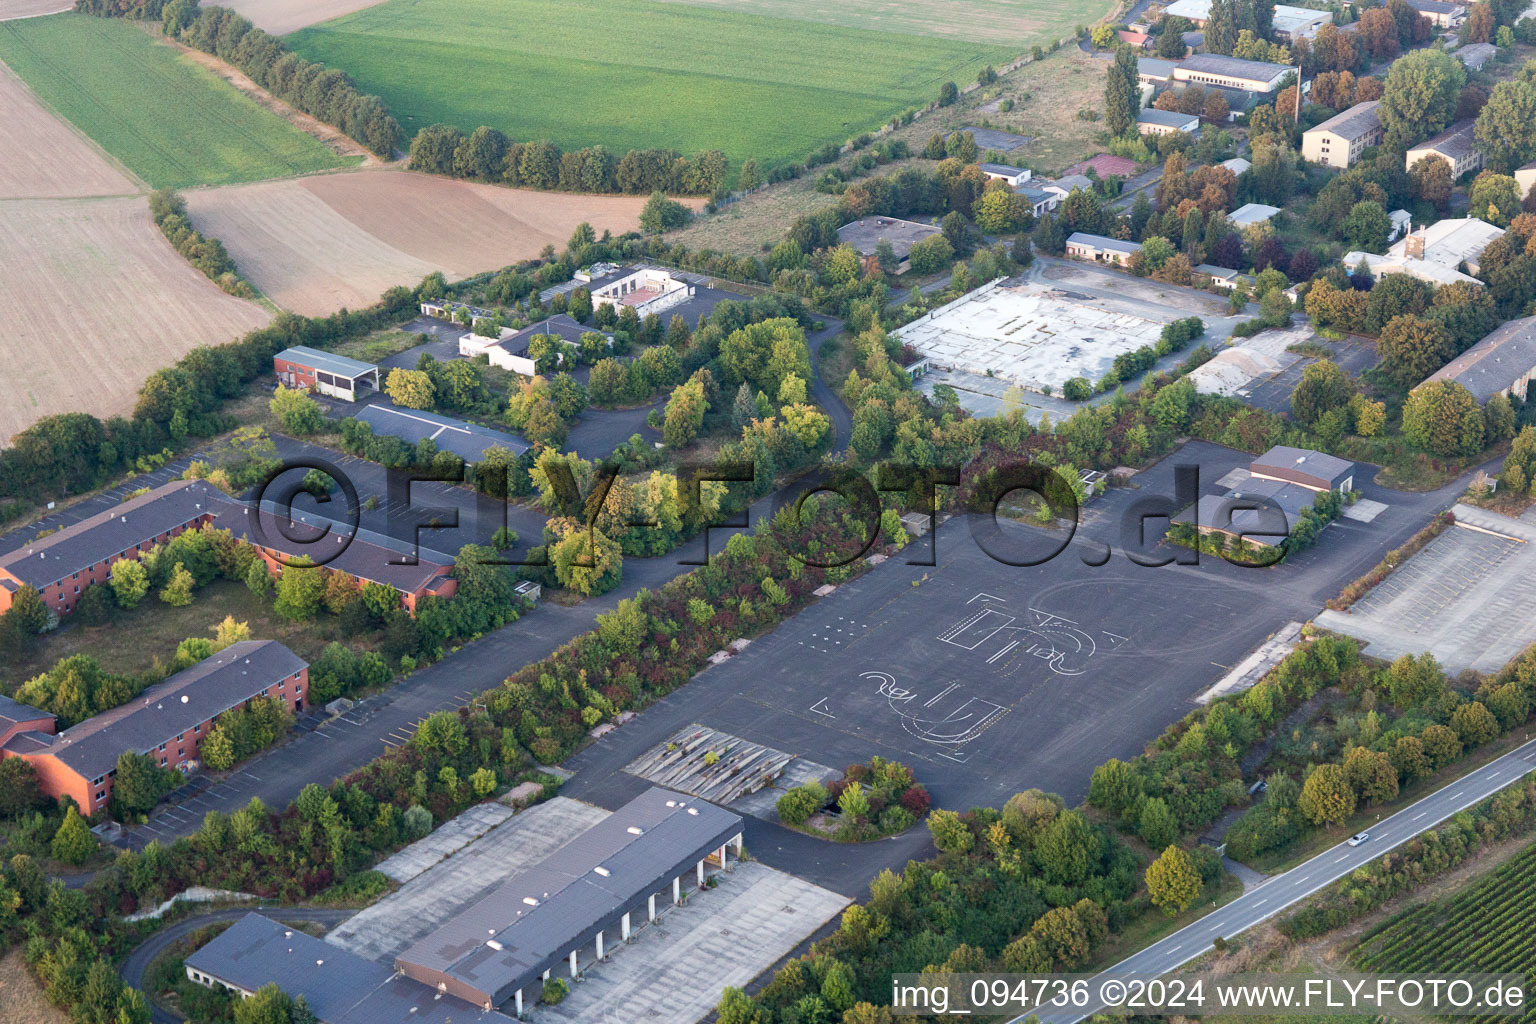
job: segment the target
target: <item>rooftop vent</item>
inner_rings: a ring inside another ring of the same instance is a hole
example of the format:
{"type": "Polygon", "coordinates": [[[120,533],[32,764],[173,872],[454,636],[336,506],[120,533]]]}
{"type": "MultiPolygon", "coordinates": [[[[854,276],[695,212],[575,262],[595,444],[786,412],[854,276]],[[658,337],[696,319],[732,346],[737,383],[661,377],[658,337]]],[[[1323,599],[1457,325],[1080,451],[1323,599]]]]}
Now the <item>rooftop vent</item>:
{"type": "Polygon", "coordinates": [[[697,816],[699,812],[696,808],[691,807],[687,809],[687,813],[694,816],[697,816]]]}
{"type": "Polygon", "coordinates": [[[183,704],[187,704],[189,701],[189,697],[185,694],[180,697],[180,702],[183,704]]]}
{"type": "Polygon", "coordinates": [[[535,907],[539,905],[539,901],[533,897],[524,897],[522,902],[527,905],[535,907]]]}
{"type": "Polygon", "coordinates": [[[593,871],[601,876],[606,878],[611,876],[611,872],[606,867],[600,866],[596,866],[593,871]]]}
{"type": "Polygon", "coordinates": [[[488,947],[499,952],[503,950],[504,948],[502,944],[494,939],[487,941],[488,947]]]}
{"type": "Polygon", "coordinates": [[[637,826],[630,826],[626,829],[628,833],[634,835],[643,835],[643,830],[637,826]]]}

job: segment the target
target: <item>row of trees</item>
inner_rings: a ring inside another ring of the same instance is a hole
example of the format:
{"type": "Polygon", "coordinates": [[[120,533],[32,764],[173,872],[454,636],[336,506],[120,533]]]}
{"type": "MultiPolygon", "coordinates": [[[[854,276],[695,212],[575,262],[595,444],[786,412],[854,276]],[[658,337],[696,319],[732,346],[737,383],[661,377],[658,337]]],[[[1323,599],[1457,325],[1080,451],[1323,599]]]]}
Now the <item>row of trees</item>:
{"type": "Polygon", "coordinates": [[[206,238],[192,227],[186,215],[185,203],[177,193],[171,190],[158,190],[150,194],[149,203],[152,218],[163,234],[176,250],[195,267],[227,293],[242,298],[255,298],[255,290],[238,275],[234,262],[219,240],[206,238]]]}
{"type": "Polygon", "coordinates": [[[631,150],[619,157],[600,145],[565,153],[553,141],[514,142],[498,129],[484,125],[467,134],[453,125],[437,124],[422,128],[410,142],[410,167],[431,173],[533,189],[641,195],[657,192],[708,196],[723,191],[729,167],[722,151],[706,150],[687,158],[670,149],[631,150]]]}
{"type": "MultiPolygon", "coordinates": [[[[297,56],[279,39],[256,27],[236,12],[215,6],[200,9],[198,0],[168,0],[159,13],[166,35],[232,64],[259,85],[301,111],[334,126],[386,161],[405,143],[403,130],[378,97],[362,94],[345,72],[297,56]]],[[[94,13],[113,14],[111,0],[78,0],[77,9],[88,4],[94,13]]],[[[144,17],[153,17],[154,0],[147,0],[139,10],[144,17]]]]}

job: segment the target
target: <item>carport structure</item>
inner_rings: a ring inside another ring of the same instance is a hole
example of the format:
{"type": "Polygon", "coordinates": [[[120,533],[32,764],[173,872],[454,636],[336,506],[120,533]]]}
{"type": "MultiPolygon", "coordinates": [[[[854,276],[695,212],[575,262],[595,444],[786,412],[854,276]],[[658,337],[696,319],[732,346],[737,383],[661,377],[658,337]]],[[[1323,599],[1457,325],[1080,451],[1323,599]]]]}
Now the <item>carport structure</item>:
{"type": "Polygon", "coordinates": [[[578,975],[577,952],[591,941],[602,960],[605,932],[617,927],[621,941],[630,941],[632,915],[644,907],[648,922],[657,920],[656,897],[670,888],[673,903],[681,902],[683,876],[693,873],[703,888],[708,864],[724,868],[728,848],[734,844],[739,859],[743,841],[743,819],[714,805],[653,787],[551,854],[545,861],[503,883],[396,957],[395,968],[406,976],[488,1010],[511,1000],[520,1015],[524,1009],[524,988],[547,979],[564,962],[573,978],[578,975]]]}

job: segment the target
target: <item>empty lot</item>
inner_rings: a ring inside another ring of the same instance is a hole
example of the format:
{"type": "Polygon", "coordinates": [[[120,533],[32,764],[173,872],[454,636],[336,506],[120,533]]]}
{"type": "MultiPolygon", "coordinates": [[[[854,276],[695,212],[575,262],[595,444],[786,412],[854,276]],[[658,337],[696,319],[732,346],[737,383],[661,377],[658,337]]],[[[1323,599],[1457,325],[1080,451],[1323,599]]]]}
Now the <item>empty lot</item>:
{"type": "Polygon", "coordinates": [[[193,223],[204,233],[222,240],[245,277],[276,303],[299,314],[316,315],[373,304],[387,287],[415,284],[435,269],[455,280],[535,256],[547,244],[562,248],[579,222],[588,221],[598,233],[634,230],[646,199],[638,197],[609,197],[521,191],[392,170],[369,170],[188,192],[185,196],[193,223]]]}
{"type": "Polygon", "coordinates": [[[225,343],[268,321],[268,313],[253,303],[227,296],[176,253],[153,224],[142,196],[86,200],[20,200],[5,202],[0,220],[0,305],[6,328],[6,375],[0,389],[0,439],[9,437],[43,415],[82,411],[102,416],[129,412],[142,379],[200,345],[225,343]]]}

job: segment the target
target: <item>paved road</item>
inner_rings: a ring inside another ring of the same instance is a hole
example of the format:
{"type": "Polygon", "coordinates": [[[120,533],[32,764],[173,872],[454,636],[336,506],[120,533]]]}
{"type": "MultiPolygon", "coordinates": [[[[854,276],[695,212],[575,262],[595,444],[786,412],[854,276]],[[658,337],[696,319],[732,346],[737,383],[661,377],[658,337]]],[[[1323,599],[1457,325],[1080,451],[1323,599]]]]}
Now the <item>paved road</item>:
{"type": "Polygon", "coordinates": [[[852,419],[850,411],[823,378],[819,363],[819,350],[822,343],[840,334],[844,326],[843,320],[829,316],[822,316],[823,329],[808,334],[807,341],[811,359],[812,378],[809,384],[809,397],[826,411],[831,419],[834,434],[830,450],[835,454],[846,450],[852,431],[852,419]]]}
{"type": "MultiPolygon", "coordinates": [[[[152,962],[171,945],[197,929],[213,924],[236,921],[252,910],[260,910],[268,915],[285,922],[318,922],[330,928],[352,916],[357,911],[350,909],[313,908],[276,909],[253,905],[247,908],[236,908],[199,914],[182,920],[156,933],[127,955],[118,972],[126,984],[148,994],[143,983],[144,975],[152,962]]],[[[151,1018],[154,1024],[180,1024],[184,1019],[151,1002],[151,1018]]]]}
{"type": "MultiPolygon", "coordinates": [[[[1215,937],[1231,938],[1255,926],[1459,812],[1477,804],[1536,769],[1536,741],[1531,741],[1368,828],[1370,840],[1355,848],[1342,843],[1275,877],[1189,926],[1123,960],[1089,983],[1092,991],[1100,979],[1126,974],[1159,975],[1173,970],[1210,950],[1215,937]]],[[[1094,1003],[1081,1009],[1039,1015],[1042,1024],[1072,1024],[1104,1008],[1094,1003]]],[[[1022,1015],[1009,1024],[1026,1020],[1022,1015]]]]}

